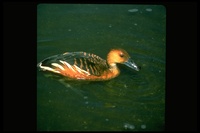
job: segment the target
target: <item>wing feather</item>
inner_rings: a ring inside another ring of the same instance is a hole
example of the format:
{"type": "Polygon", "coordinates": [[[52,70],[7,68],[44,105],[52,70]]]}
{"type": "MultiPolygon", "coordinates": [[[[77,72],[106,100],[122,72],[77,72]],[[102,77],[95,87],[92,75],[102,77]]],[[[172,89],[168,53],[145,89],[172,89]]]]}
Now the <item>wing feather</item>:
{"type": "MultiPolygon", "coordinates": [[[[77,67],[87,72],[91,75],[100,76],[104,71],[108,69],[109,65],[108,67],[107,61],[96,55],[84,52],[65,52],[67,53],[52,56],[45,59],[39,63],[40,65],[40,66],[46,67],[53,68],[57,66],[59,66],[59,68],[63,69],[62,65],[65,65],[62,63],[66,62],[69,65],[77,67]]],[[[39,68],[43,69],[41,67],[39,68]]]]}

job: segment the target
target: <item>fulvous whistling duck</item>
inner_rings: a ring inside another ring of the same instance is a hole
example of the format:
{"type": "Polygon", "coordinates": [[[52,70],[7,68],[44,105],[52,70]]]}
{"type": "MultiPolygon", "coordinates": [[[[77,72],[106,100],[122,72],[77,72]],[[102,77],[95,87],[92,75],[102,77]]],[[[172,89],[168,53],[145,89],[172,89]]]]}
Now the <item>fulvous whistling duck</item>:
{"type": "Polygon", "coordinates": [[[108,53],[107,58],[107,60],[105,60],[96,55],[84,52],[67,52],[63,54],[55,55],[47,58],[41,61],[37,66],[38,66],[40,70],[44,71],[48,71],[62,75],[72,80],[81,80],[94,81],[98,81],[109,80],[118,76],[120,72],[116,64],[119,63],[124,64],[129,67],[139,72],[139,68],[131,59],[129,55],[125,50],[121,49],[113,49],[108,53]]]}

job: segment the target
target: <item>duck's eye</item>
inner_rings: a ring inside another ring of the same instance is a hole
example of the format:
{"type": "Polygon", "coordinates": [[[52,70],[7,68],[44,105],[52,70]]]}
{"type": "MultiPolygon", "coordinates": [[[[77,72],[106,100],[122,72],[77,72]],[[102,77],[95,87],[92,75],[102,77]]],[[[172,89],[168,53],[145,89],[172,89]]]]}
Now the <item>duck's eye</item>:
{"type": "Polygon", "coordinates": [[[124,54],[122,53],[120,53],[120,57],[124,57],[124,54]]]}

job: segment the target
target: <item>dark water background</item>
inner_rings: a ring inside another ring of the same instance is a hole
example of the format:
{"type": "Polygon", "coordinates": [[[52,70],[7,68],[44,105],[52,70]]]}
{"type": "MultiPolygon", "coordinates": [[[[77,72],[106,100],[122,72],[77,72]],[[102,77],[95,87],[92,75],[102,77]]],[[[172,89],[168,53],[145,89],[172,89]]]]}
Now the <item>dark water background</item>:
{"type": "Polygon", "coordinates": [[[108,53],[111,48],[121,48],[125,49],[136,63],[142,68],[140,72],[134,71],[122,65],[119,66],[121,73],[117,78],[104,82],[81,82],[63,81],[63,78],[49,76],[40,71],[37,71],[37,129],[40,131],[127,131],[163,131],[165,126],[165,89],[166,41],[166,14],[165,7],[161,5],[124,5],[112,4],[108,5],[100,4],[40,4],[37,8],[37,61],[39,62],[49,56],[66,52],[77,51],[83,51],[93,53],[105,59],[108,53]]]}

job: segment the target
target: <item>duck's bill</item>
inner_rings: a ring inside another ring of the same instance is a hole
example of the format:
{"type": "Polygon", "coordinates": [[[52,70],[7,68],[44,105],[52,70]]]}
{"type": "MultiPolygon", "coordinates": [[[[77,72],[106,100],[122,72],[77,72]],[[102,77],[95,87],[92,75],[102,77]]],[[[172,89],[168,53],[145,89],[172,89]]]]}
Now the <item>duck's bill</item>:
{"type": "Polygon", "coordinates": [[[140,67],[135,64],[134,61],[129,58],[130,59],[126,62],[124,64],[129,67],[137,71],[141,70],[140,69],[140,67]]]}

